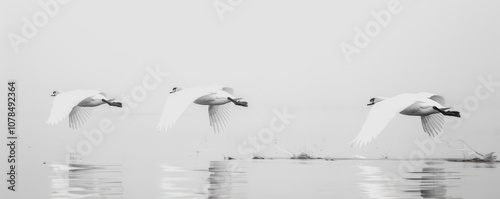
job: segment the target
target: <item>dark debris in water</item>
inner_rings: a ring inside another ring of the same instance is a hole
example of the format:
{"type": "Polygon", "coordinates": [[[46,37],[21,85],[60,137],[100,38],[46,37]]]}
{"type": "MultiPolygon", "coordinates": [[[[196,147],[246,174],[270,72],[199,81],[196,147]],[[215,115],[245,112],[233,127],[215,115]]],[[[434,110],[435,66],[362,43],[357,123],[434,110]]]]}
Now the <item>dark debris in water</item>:
{"type": "Polygon", "coordinates": [[[481,163],[485,163],[500,162],[500,161],[490,160],[486,160],[478,158],[475,158],[471,159],[448,159],[448,161],[455,162],[472,162],[481,163]]]}
{"type": "Polygon", "coordinates": [[[264,157],[260,156],[255,156],[251,159],[266,159],[264,157]]]}
{"type": "Polygon", "coordinates": [[[463,162],[496,162],[493,160],[487,160],[478,158],[474,158],[470,160],[463,160],[463,162]]]}
{"type": "Polygon", "coordinates": [[[300,153],[299,155],[295,155],[292,157],[290,158],[293,159],[322,159],[320,158],[316,158],[311,156],[306,153],[300,153]]]}

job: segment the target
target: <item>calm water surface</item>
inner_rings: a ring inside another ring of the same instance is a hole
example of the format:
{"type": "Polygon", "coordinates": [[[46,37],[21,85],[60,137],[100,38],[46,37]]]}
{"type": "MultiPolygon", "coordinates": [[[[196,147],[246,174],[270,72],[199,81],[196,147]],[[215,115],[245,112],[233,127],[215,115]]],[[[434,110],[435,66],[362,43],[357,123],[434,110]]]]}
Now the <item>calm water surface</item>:
{"type": "Polygon", "coordinates": [[[168,163],[147,165],[143,164],[119,166],[78,164],[69,166],[51,165],[52,180],[51,193],[53,198],[215,198],[498,198],[500,194],[500,174],[499,163],[452,162],[444,160],[424,160],[412,161],[390,160],[256,160],[242,161],[234,160],[173,164],[168,163]]]}

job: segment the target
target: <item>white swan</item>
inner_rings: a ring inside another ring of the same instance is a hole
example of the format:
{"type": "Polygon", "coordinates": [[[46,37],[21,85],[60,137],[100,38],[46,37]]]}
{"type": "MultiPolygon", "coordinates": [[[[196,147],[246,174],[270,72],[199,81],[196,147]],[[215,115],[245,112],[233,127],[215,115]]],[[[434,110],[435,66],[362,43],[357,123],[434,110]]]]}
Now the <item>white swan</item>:
{"type": "Polygon", "coordinates": [[[49,117],[46,123],[49,125],[53,125],[58,123],[64,119],[65,117],[69,115],[69,126],[74,129],[80,127],[90,116],[92,109],[89,107],[95,107],[106,103],[111,106],[122,107],[122,104],[119,102],[112,102],[116,99],[108,99],[105,93],[93,90],[75,90],[67,92],[54,91],[51,96],[55,97],[49,117]]]}
{"type": "Polygon", "coordinates": [[[371,103],[367,106],[374,105],[368,116],[368,117],[362,128],[355,139],[351,142],[352,146],[359,146],[360,148],[366,145],[379,135],[380,133],[394,117],[398,113],[411,116],[420,116],[424,131],[433,137],[442,131],[445,122],[444,115],[449,116],[460,117],[460,113],[456,111],[447,111],[450,107],[445,107],[445,100],[442,96],[429,93],[422,92],[414,94],[410,93],[402,94],[390,98],[378,97],[370,99],[371,103]]]}
{"type": "Polygon", "coordinates": [[[158,131],[165,131],[173,126],[185,109],[193,102],[200,105],[208,105],[209,119],[210,124],[216,133],[222,132],[228,123],[230,115],[230,108],[231,104],[227,104],[232,101],[235,105],[247,107],[248,106],[247,102],[239,101],[242,98],[235,98],[233,95],[233,88],[214,86],[199,86],[196,87],[185,89],[181,87],[174,87],[166,101],[162,115],[157,127],[158,131]]]}

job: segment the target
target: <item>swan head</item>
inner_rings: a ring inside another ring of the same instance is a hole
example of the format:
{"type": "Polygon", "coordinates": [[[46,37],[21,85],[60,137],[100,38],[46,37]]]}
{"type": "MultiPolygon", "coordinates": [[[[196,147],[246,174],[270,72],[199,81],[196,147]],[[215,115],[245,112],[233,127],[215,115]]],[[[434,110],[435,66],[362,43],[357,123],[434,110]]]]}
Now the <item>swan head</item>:
{"type": "Polygon", "coordinates": [[[383,99],[387,99],[384,97],[375,97],[370,99],[370,103],[367,104],[367,106],[370,106],[375,104],[379,102],[385,100],[383,99]]]}
{"type": "Polygon", "coordinates": [[[183,87],[174,87],[170,93],[172,94],[173,93],[180,91],[184,89],[183,87]]]}
{"type": "Polygon", "coordinates": [[[52,95],[50,96],[54,96],[53,97],[58,95],[59,94],[63,92],[60,91],[53,91],[52,95]]]}

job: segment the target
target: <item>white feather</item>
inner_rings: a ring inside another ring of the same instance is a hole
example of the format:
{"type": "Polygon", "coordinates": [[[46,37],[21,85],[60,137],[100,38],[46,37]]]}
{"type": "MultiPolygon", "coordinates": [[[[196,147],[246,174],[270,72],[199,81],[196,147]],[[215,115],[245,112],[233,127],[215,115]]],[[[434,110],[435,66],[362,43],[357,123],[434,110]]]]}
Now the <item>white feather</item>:
{"type": "Polygon", "coordinates": [[[424,132],[428,133],[431,137],[433,137],[437,135],[442,133],[445,121],[444,115],[439,113],[435,113],[437,114],[433,114],[426,116],[421,116],[422,125],[424,130],[424,132]]]}
{"type": "Polygon", "coordinates": [[[434,94],[433,93],[423,92],[419,92],[421,93],[417,93],[417,95],[423,98],[428,98],[438,103],[442,106],[444,107],[446,102],[445,98],[443,96],[434,94]]]}
{"type": "MultiPolygon", "coordinates": [[[[98,91],[92,90],[76,90],[72,91],[61,93],[56,96],[55,97],[51,111],[48,119],[46,123],[50,125],[53,125],[58,123],[68,116],[75,106],[79,104],[83,100],[89,97],[95,96],[96,95],[100,95],[98,91]]],[[[77,118],[72,118],[75,119],[77,118]]]]}
{"type": "Polygon", "coordinates": [[[83,125],[86,121],[86,120],[90,118],[92,112],[92,108],[87,107],[83,107],[75,106],[72,110],[69,115],[69,126],[74,129],[76,129],[83,125]]]}
{"type": "Polygon", "coordinates": [[[227,103],[229,104],[219,105],[210,105],[209,108],[209,115],[210,127],[211,125],[214,129],[215,134],[216,133],[223,132],[227,126],[228,125],[231,111],[231,108],[232,104],[227,103]]]}

